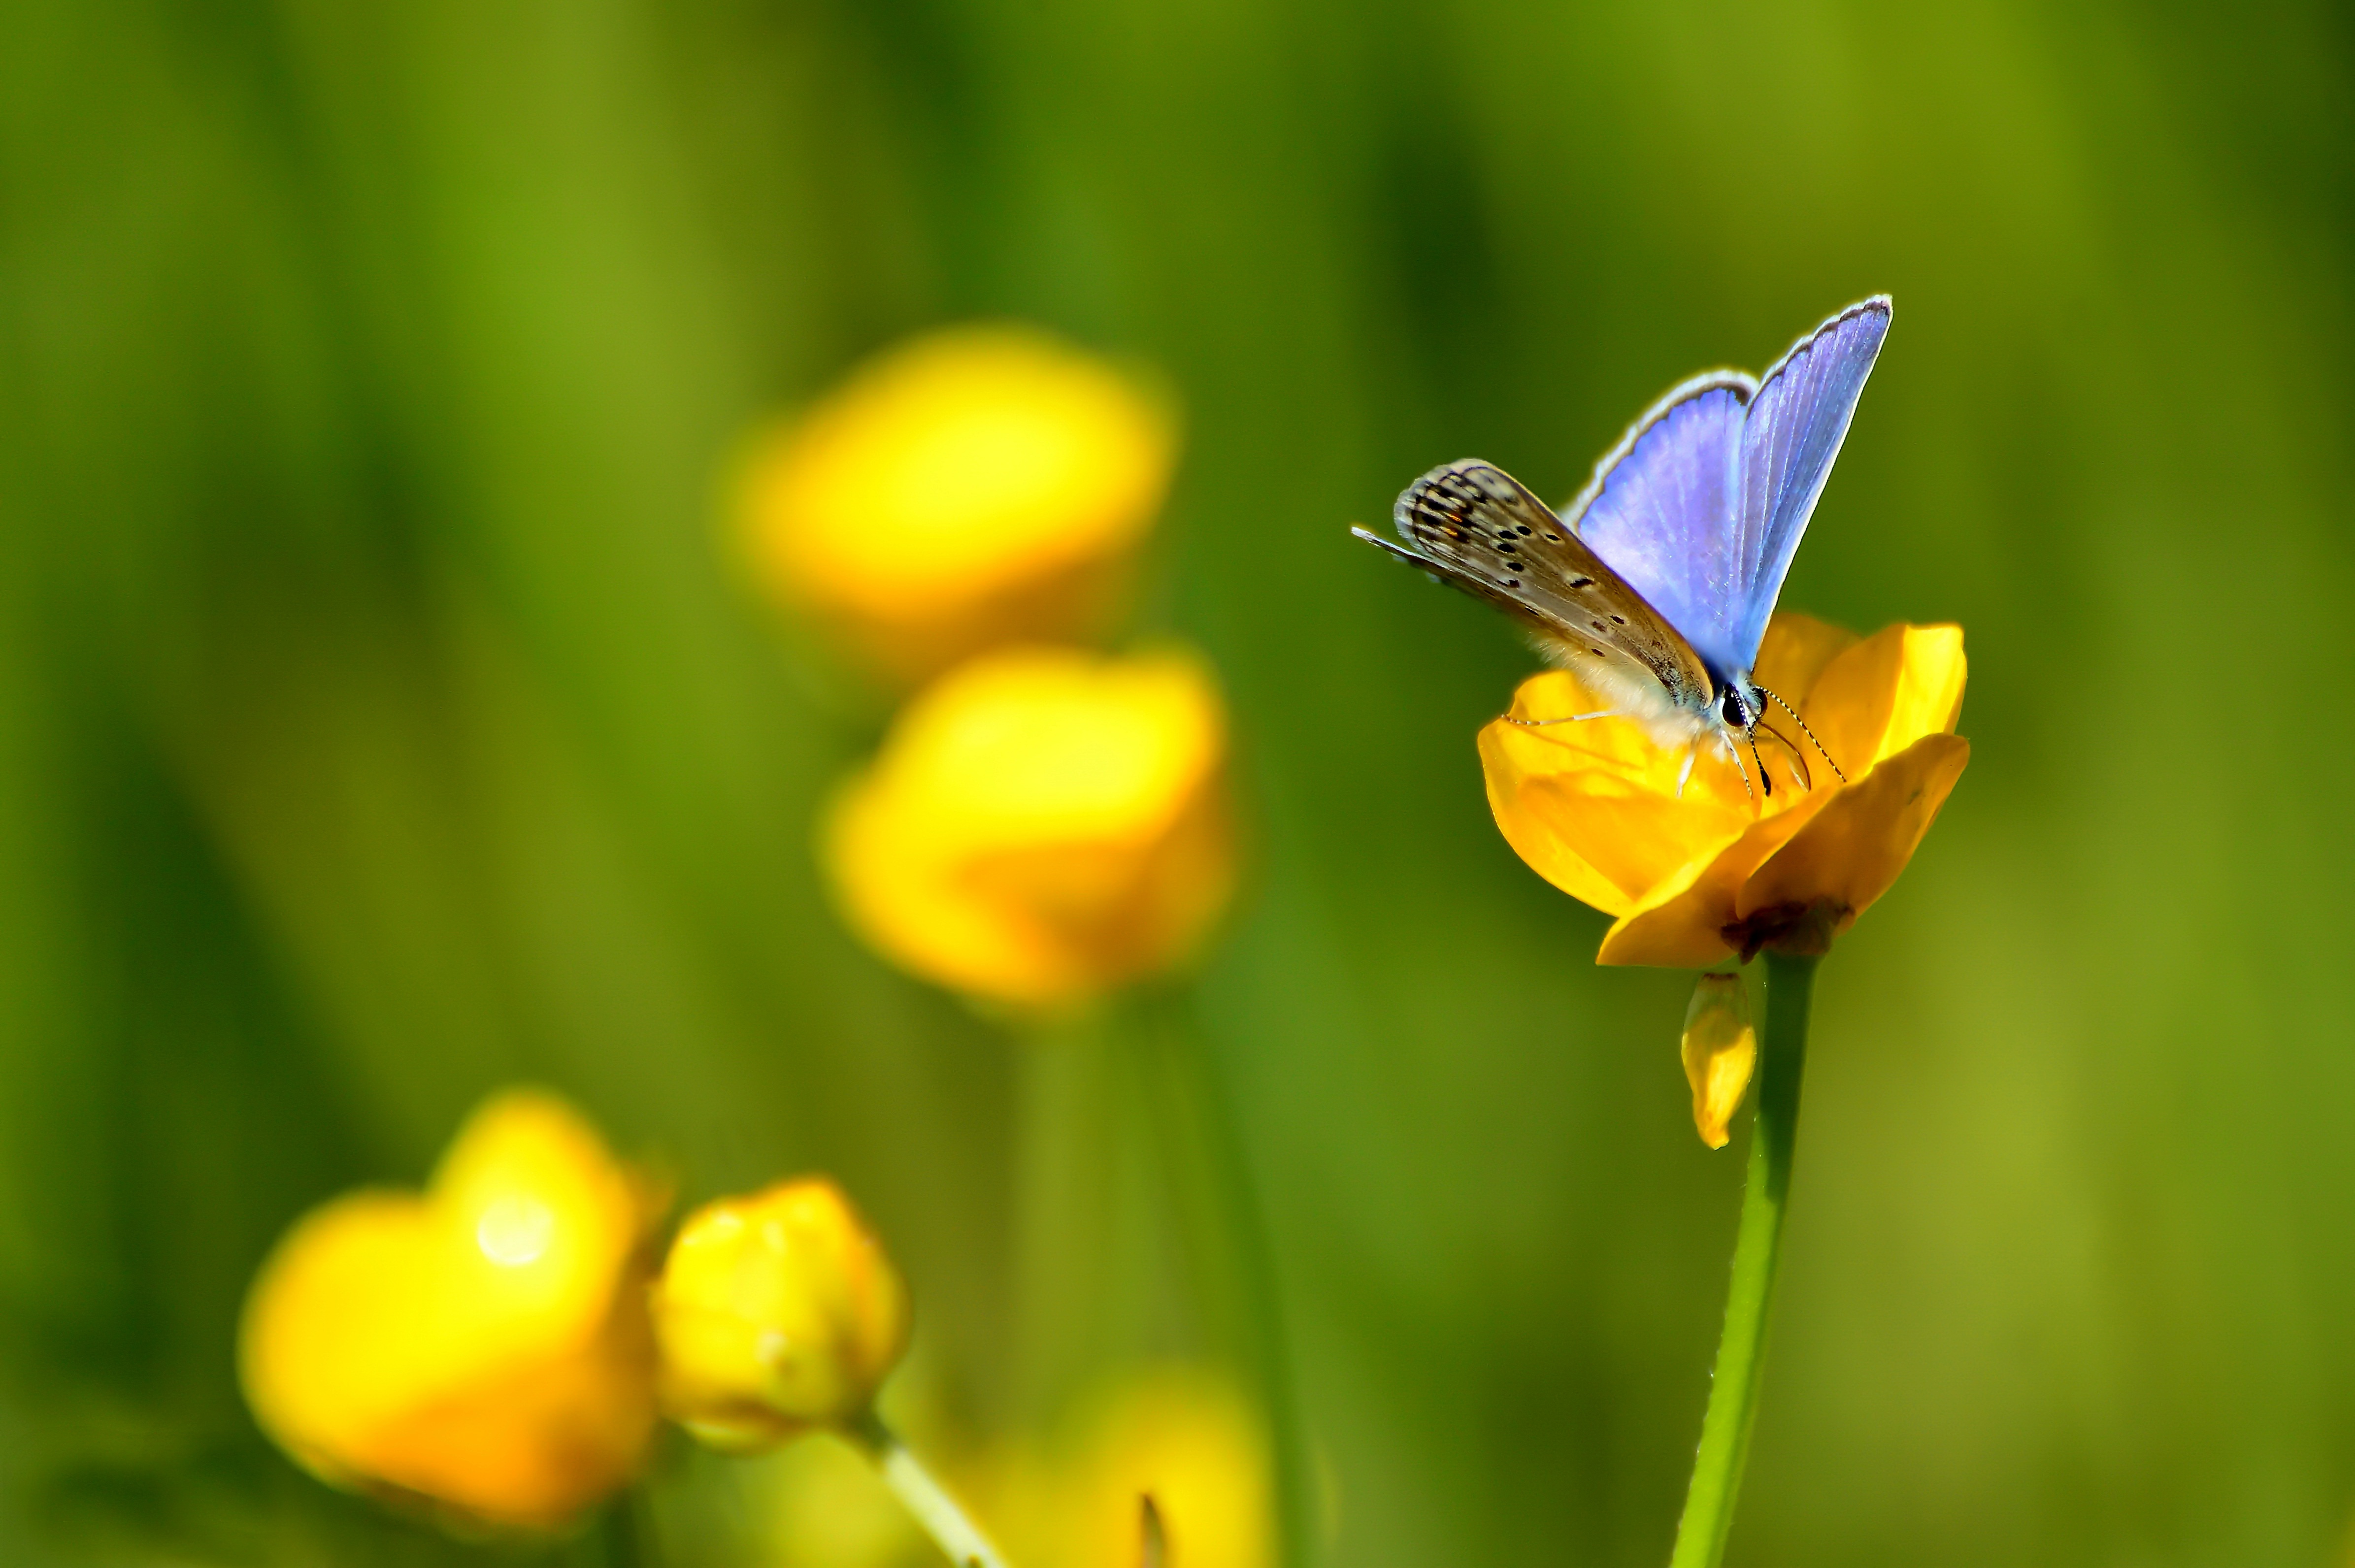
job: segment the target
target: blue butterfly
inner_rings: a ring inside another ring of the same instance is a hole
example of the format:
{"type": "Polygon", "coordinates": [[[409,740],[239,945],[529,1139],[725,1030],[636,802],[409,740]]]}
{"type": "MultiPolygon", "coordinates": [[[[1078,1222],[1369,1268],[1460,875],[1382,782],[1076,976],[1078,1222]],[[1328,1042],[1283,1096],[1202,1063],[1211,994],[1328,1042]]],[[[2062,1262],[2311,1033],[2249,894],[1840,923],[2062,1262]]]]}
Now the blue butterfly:
{"type": "Polygon", "coordinates": [[[1495,604],[1524,624],[1541,652],[1613,705],[1603,711],[1524,724],[1625,716],[1642,723],[1659,745],[1688,749],[1679,789],[1703,744],[1713,742],[1742,766],[1736,737],[1748,745],[1768,793],[1774,789],[1757,748],[1767,701],[1790,705],[1755,683],[1752,672],[1784,579],[1843,440],[1891,321],[1891,300],[1879,294],[1843,310],[1797,342],[1761,379],[1735,371],[1712,371],[1678,385],[1647,409],[1596,466],[1593,481],[1559,515],[1500,469],[1473,459],[1448,464],[1426,473],[1399,496],[1392,520],[1405,548],[1359,527],[1355,535],[1444,581],[1495,604]]]}

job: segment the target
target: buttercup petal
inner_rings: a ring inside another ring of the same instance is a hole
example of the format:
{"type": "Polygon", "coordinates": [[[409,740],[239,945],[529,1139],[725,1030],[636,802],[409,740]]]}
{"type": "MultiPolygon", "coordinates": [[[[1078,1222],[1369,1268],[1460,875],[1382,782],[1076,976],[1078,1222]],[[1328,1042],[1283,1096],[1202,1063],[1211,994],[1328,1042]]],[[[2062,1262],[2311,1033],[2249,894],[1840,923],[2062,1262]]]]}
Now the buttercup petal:
{"type": "MultiPolygon", "coordinates": [[[[1607,914],[1625,915],[1648,892],[1688,864],[1739,837],[1752,819],[1746,796],[1723,758],[1700,758],[1680,798],[1676,786],[1684,758],[1658,747],[1638,725],[1614,716],[1535,727],[1502,717],[1483,728],[1477,740],[1491,810],[1504,837],[1529,865],[1555,885],[1607,914]]],[[[1513,717],[1540,720],[1595,710],[1607,705],[1566,672],[1549,672],[1525,682],[1516,695],[1513,717]]]]}
{"type": "Polygon", "coordinates": [[[1694,968],[1720,961],[1734,949],[1723,933],[1739,916],[1742,891],[1756,867],[1778,851],[1839,792],[1836,787],[1804,795],[1788,810],[1756,821],[1732,842],[1707,858],[1689,865],[1633,906],[1608,930],[1597,953],[1597,964],[1694,968]]]}
{"type": "Polygon", "coordinates": [[[1966,674],[1961,628],[1953,625],[1918,626],[1891,626],[1849,649],[1828,663],[1800,709],[1830,754],[1851,779],[1928,734],[1951,731],[1958,719],[1966,674]]]}
{"type": "Polygon", "coordinates": [[[1808,696],[1827,666],[1860,641],[1854,632],[1796,612],[1777,612],[1769,623],[1753,674],[1755,681],[1802,712],[1808,696]]]}
{"type": "Polygon", "coordinates": [[[1837,921],[1841,929],[1884,894],[1908,863],[1968,761],[1970,747],[1966,738],[1944,733],[1925,735],[1849,788],[1835,792],[1804,826],[1750,877],[1738,896],[1737,916],[1742,918],[1777,907],[1828,904],[1847,910],[1837,921]]]}

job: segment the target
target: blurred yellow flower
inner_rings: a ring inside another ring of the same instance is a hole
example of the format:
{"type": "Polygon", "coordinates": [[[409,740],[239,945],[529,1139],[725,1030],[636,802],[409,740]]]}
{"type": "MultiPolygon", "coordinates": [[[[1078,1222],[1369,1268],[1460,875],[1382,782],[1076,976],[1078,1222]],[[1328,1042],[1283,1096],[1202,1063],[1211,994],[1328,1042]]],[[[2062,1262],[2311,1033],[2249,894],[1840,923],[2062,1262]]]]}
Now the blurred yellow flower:
{"type": "MultiPolygon", "coordinates": [[[[1684,752],[1659,747],[1636,721],[1614,716],[1535,728],[1499,718],[1482,730],[1479,745],[1492,811],[1508,843],[1549,882],[1617,918],[1598,951],[1599,963],[1701,966],[1766,946],[1816,953],[1889,888],[1909,860],[1968,760],[1968,742],[1954,734],[1966,680],[1962,632],[1956,626],[1892,626],[1866,640],[1797,614],[1777,613],[1769,628],[1754,676],[1797,708],[1848,779],[1842,785],[1803,734],[1789,736],[1813,783],[1754,798],[1733,761],[1704,751],[1680,790],[1684,752]]],[[[1613,706],[1568,672],[1548,672],[1527,680],[1516,693],[1513,717],[1546,718],[1613,706]]],[[[1768,753],[1779,775],[1789,778],[1790,757],[1768,753]]]]}
{"type": "Polygon", "coordinates": [[[1757,1040],[1743,981],[1738,974],[1714,973],[1700,976],[1687,1012],[1681,1041],[1681,1058],[1693,1097],[1693,1113],[1697,1131],[1709,1148],[1721,1150],[1729,1142],[1729,1123],[1751,1080],[1757,1058],[1757,1040]]]}
{"type": "Polygon", "coordinates": [[[814,1426],[847,1426],[867,1412],[878,1388],[905,1350],[909,1325],[908,1292],[890,1259],[837,1185],[821,1177],[782,1182],[752,1196],[715,1201],[691,1215],[676,1238],[652,1298],[666,1411],[712,1446],[738,1450],[762,1447],[814,1426]]]}
{"type": "Polygon", "coordinates": [[[1032,328],[986,324],[942,331],[911,340],[869,362],[816,407],[759,446],[746,468],[739,503],[756,572],[775,595],[819,618],[868,661],[898,677],[922,677],[986,646],[1025,638],[1078,636],[1098,629],[1120,599],[1130,555],[1163,503],[1177,450],[1176,422],[1164,399],[1106,363],[1032,328]]]}
{"type": "Polygon", "coordinates": [[[1076,1442],[1054,1464],[1018,1475],[1007,1490],[1004,1527],[1010,1560],[1028,1568],[1127,1568],[1140,1562],[1143,1539],[1141,1499],[1150,1494],[1160,1515],[1170,1568],[1271,1568],[1278,1554],[1269,1439],[1254,1411],[1228,1382],[1200,1369],[1167,1368],[1138,1374],[1112,1390],[1082,1422],[1076,1442]]]}
{"type": "Polygon", "coordinates": [[[653,1354],[644,1310],[644,1238],[658,1205],[645,1181],[613,1159],[594,1130],[564,1104],[535,1091],[509,1091],[484,1104],[458,1134],[424,1193],[365,1190],[331,1201],[298,1221],[265,1263],[246,1301],[240,1338],[241,1382],[259,1423],[284,1449],[325,1480],[378,1492],[413,1495],[479,1520],[527,1527],[558,1525],[633,1476],[655,1424],[653,1354]]]}
{"type": "Polygon", "coordinates": [[[986,654],[943,677],[904,709],[871,767],[844,788],[824,825],[822,853],[847,919],[876,948],[915,973],[970,994],[1024,1005],[1064,1002],[1167,967],[1186,957],[1225,906],[1233,884],[1235,854],[1225,789],[1225,726],[1221,703],[1199,661],[1175,652],[1122,658],[1038,647],[986,654]]]}

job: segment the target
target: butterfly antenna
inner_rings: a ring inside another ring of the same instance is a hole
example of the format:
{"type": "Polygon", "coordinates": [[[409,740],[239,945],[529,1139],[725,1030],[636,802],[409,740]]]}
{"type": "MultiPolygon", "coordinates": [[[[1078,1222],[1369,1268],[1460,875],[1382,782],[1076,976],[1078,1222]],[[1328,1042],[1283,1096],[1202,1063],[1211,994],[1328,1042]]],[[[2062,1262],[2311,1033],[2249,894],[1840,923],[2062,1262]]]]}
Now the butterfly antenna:
{"type": "Polygon", "coordinates": [[[1838,764],[1795,708],[1778,694],[1760,684],[1754,688],[1772,699],[1787,712],[1830,767],[1842,784],[1847,783],[1846,776],[1838,764]]]}

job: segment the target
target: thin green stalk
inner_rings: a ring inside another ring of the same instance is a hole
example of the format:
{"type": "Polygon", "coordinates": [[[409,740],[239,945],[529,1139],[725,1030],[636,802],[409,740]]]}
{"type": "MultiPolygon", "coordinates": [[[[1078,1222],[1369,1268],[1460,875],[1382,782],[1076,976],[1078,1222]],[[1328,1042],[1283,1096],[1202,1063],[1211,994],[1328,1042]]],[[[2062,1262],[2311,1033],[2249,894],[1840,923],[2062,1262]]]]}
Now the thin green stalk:
{"type": "Polygon", "coordinates": [[[1669,1568],[1717,1568],[1723,1555],[1744,1470],[1763,1373],[1764,1344],[1794,1158],[1813,975],[1818,959],[1767,953],[1767,1002],[1745,1188],[1722,1329],[1700,1440],[1669,1568]]]}
{"type": "Polygon", "coordinates": [[[1040,1025],[1017,1043],[1019,1102],[1017,1110],[1014,1223],[1015,1406],[1024,1422],[1036,1427],[1051,1424],[1074,1393],[1098,1374],[1114,1346],[1120,1225],[1116,1084],[1102,1017],[1079,1015],[1040,1025]]]}
{"type": "Polygon", "coordinates": [[[646,1547],[645,1523],[641,1517],[642,1500],[634,1491],[624,1491],[610,1499],[598,1520],[595,1534],[602,1568],[649,1568],[655,1558],[646,1547]]]}
{"type": "Polygon", "coordinates": [[[1155,999],[1168,1093],[1162,1098],[1171,1164],[1199,1160],[1198,1180],[1179,1182],[1195,1208],[1210,1210],[1193,1225],[1199,1252],[1205,1230],[1226,1255],[1218,1261],[1231,1280],[1252,1375],[1266,1415],[1274,1464],[1282,1558],[1284,1568],[1309,1568],[1316,1553],[1308,1450],[1299,1408],[1274,1255],[1263,1206],[1245,1153],[1231,1095],[1194,1021],[1188,997],[1166,993],[1155,999]]]}
{"type": "Polygon", "coordinates": [[[859,1420],[850,1435],[875,1463],[883,1478],[920,1524],[958,1568],[1006,1568],[1004,1558],[944,1488],[934,1478],[904,1442],[871,1410],[859,1420]]]}

